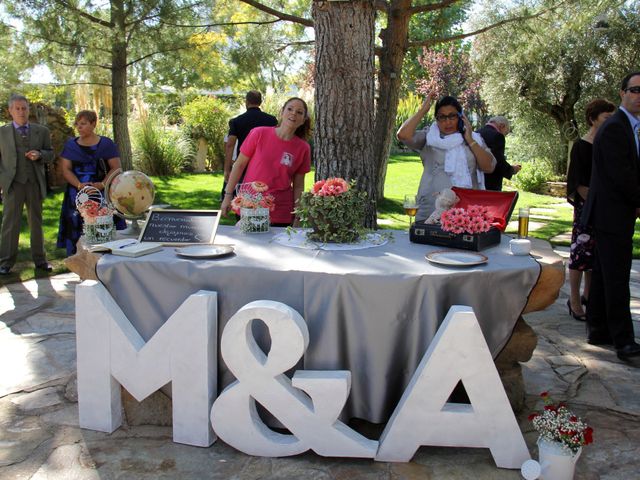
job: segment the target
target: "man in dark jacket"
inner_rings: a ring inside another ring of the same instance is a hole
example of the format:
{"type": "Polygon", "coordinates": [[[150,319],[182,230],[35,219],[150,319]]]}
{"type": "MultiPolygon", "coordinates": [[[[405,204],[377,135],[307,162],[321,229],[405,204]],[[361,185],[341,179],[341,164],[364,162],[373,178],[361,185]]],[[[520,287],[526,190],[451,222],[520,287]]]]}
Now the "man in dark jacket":
{"type": "Polygon", "coordinates": [[[640,345],[636,343],[630,308],[630,272],[632,264],[633,238],[636,219],[640,214],[640,158],[639,151],[640,141],[638,137],[640,130],[640,71],[628,75],[623,79],[620,92],[621,102],[619,110],[604,123],[597,132],[593,145],[593,165],[589,191],[582,215],[582,222],[594,227],[595,243],[594,266],[587,309],[587,321],[588,343],[598,345],[614,345],[620,360],[640,360],[640,345]]]}
{"type": "Polygon", "coordinates": [[[224,196],[225,188],[233,165],[234,157],[234,152],[239,152],[242,144],[252,129],[261,126],[276,126],[278,122],[274,116],[261,111],[260,106],[262,102],[262,97],[260,92],[256,91],[249,91],[245,98],[246,112],[234,118],[229,121],[229,131],[225,145],[224,182],[222,192],[222,199],[224,196]]]}
{"type": "Polygon", "coordinates": [[[487,190],[502,191],[503,178],[511,179],[513,175],[520,171],[521,165],[511,165],[506,161],[505,154],[505,137],[509,134],[510,130],[509,121],[503,116],[496,116],[491,118],[487,124],[478,131],[493,154],[497,162],[495,169],[492,173],[485,173],[485,185],[487,190]]]}

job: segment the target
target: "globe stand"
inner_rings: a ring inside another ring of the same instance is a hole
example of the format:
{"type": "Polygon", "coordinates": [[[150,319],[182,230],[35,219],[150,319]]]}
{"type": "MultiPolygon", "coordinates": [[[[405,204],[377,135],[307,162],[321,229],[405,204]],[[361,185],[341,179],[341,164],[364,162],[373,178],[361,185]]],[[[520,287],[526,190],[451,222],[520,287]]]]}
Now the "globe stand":
{"type": "Polygon", "coordinates": [[[124,217],[127,222],[127,227],[123,230],[120,231],[120,233],[126,236],[138,237],[141,232],[141,227],[139,221],[142,219],[139,217],[133,217],[135,218],[128,217],[124,217]]]}

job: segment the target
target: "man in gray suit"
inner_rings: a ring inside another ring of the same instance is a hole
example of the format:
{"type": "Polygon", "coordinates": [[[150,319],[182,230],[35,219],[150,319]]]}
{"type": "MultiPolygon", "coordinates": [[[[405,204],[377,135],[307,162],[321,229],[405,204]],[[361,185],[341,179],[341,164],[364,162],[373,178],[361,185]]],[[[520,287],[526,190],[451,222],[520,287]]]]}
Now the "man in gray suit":
{"type": "Polygon", "coordinates": [[[30,235],[31,253],[36,269],[47,271],[53,270],[46,259],[42,226],[42,204],[46,194],[46,181],[44,164],[53,161],[50,133],[46,127],[29,123],[29,104],[25,97],[13,94],[9,101],[9,112],[14,122],[0,127],[0,187],[3,193],[3,208],[2,225],[0,233],[0,275],[8,275],[16,261],[23,206],[26,204],[30,235]]]}

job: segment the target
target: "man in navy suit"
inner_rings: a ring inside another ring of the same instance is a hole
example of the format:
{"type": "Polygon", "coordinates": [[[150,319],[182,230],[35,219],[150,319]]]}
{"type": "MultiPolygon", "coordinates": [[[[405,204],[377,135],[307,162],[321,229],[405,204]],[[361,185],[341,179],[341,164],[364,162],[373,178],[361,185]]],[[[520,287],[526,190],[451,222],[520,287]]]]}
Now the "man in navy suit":
{"type": "Polygon", "coordinates": [[[488,123],[478,131],[496,159],[496,167],[492,173],[485,173],[485,187],[487,190],[502,191],[503,178],[511,179],[513,175],[520,171],[521,165],[511,165],[506,161],[505,152],[505,138],[510,132],[510,128],[509,121],[503,116],[495,116],[490,119],[488,123]]]}
{"type": "Polygon", "coordinates": [[[633,326],[630,310],[630,291],[629,287],[633,245],[632,241],[636,219],[640,214],[640,162],[639,155],[640,141],[638,137],[640,126],[640,71],[629,74],[623,79],[620,92],[621,102],[619,110],[602,125],[595,138],[593,145],[593,164],[590,189],[581,220],[593,226],[596,240],[595,259],[587,312],[588,343],[597,345],[608,344],[615,346],[619,359],[632,361],[640,360],[640,345],[635,342],[633,326]]]}

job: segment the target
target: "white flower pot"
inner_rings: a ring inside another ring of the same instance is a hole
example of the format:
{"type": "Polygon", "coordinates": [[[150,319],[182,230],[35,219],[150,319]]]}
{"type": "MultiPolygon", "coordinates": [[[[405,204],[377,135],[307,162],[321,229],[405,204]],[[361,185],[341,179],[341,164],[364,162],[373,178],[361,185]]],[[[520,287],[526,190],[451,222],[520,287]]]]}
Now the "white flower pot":
{"type": "Polygon", "coordinates": [[[562,448],[562,444],[558,442],[548,440],[540,436],[537,443],[539,450],[539,462],[542,470],[540,479],[547,480],[572,480],[574,476],[575,465],[581,453],[581,447],[575,455],[571,450],[562,448]]]}

